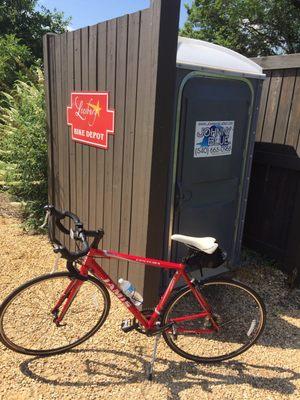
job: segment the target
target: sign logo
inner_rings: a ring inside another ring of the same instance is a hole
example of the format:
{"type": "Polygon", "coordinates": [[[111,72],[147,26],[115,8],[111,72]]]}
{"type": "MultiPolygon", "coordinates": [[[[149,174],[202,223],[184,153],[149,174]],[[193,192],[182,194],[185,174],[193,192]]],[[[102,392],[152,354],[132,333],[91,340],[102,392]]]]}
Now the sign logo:
{"type": "Polygon", "coordinates": [[[200,158],[209,157],[230,155],[232,153],[233,139],[234,125],[234,121],[196,121],[195,135],[194,150],[194,158],[200,158]]]}
{"type": "Polygon", "coordinates": [[[72,138],[75,141],[89,145],[105,149],[108,149],[108,135],[114,133],[114,120],[115,114],[114,110],[108,109],[108,92],[71,92],[71,106],[67,107],[67,124],[71,126],[72,138]]]}

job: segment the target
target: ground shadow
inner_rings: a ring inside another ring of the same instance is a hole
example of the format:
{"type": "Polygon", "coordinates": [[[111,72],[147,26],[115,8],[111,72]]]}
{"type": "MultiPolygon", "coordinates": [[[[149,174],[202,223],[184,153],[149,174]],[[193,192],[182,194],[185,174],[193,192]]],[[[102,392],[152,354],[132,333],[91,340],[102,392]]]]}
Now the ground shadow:
{"type": "MultiPolygon", "coordinates": [[[[288,395],[294,393],[296,388],[294,381],[300,378],[300,375],[288,368],[259,365],[236,361],[222,362],[217,370],[210,365],[198,365],[192,362],[183,361],[177,362],[158,357],[154,377],[154,381],[165,386],[173,394],[169,399],[176,400],[180,399],[179,393],[196,385],[200,387],[207,392],[212,392],[213,386],[224,385],[242,385],[247,384],[255,388],[259,388],[288,395]],[[260,372],[267,371],[268,377],[262,377],[260,372]]],[[[122,351],[99,349],[72,350],[70,353],[84,355],[84,360],[79,359],[79,363],[83,363],[86,379],[73,381],[62,370],[59,378],[48,377],[40,372],[35,372],[35,363],[40,363],[48,358],[35,357],[20,363],[20,370],[26,376],[35,381],[52,385],[72,387],[107,387],[113,385],[124,385],[130,383],[147,382],[146,375],[149,363],[141,354],[133,354],[122,351]],[[120,357],[125,357],[125,368],[119,365],[120,357]],[[111,359],[107,361],[107,354],[111,354],[111,359]],[[105,356],[105,360],[101,360],[101,356],[105,356]]],[[[64,356],[52,356],[51,364],[54,368],[57,359],[57,370],[60,371],[59,365],[64,356]]],[[[141,353],[143,348],[136,348],[137,353],[141,353]]],[[[74,372],[79,367],[75,365],[74,372]]]]}
{"type": "Polygon", "coordinates": [[[289,289],[284,279],[284,275],[273,267],[265,265],[263,260],[258,260],[258,265],[251,259],[246,259],[245,263],[246,267],[224,274],[225,277],[237,280],[249,286],[259,294],[265,304],[266,310],[266,325],[258,343],[263,346],[284,349],[299,349],[299,332],[298,321],[300,317],[300,288],[289,289]]]}

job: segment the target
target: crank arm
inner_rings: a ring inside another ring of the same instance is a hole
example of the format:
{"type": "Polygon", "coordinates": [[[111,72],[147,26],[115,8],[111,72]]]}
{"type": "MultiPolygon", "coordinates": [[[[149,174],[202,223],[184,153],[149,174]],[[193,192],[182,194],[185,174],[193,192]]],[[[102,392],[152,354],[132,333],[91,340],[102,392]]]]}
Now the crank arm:
{"type": "Polygon", "coordinates": [[[155,336],[171,328],[174,324],[172,321],[171,323],[169,323],[159,328],[154,331],[150,331],[145,334],[149,337],[155,336]]]}

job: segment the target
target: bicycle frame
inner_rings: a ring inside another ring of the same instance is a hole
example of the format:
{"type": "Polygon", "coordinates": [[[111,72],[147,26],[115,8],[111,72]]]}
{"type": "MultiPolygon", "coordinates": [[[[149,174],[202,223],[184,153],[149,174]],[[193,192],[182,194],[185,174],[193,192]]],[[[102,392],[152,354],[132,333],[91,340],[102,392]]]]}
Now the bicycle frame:
{"type": "MultiPolygon", "coordinates": [[[[191,290],[197,300],[203,311],[194,314],[172,319],[172,323],[178,323],[199,318],[204,318],[208,317],[212,324],[212,328],[203,329],[183,330],[187,333],[212,333],[219,329],[219,327],[211,314],[211,310],[209,305],[201,294],[196,288],[192,281],[189,277],[185,270],[185,265],[181,263],[177,263],[120,253],[109,250],[90,249],[80,269],[80,275],[87,276],[89,271],[103,282],[108,289],[116,296],[133,315],[146,331],[150,331],[157,328],[156,323],[174,288],[179,280],[183,278],[191,290]],[[117,285],[95,260],[97,258],[116,259],[144,264],[152,267],[170,269],[176,271],[166,290],[162,296],[149,319],[146,318],[142,313],[123,292],[119,289],[117,285]]],[[[68,286],[52,310],[52,313],[56,316],[55,323],[59,325],[76,295],[84,280],[74,279],[68,286]],[[59,308],[64,303],[63,308],[58,316],[59,308]]],[[[179,326],[178,332],[182,331],[179,326]]]]}

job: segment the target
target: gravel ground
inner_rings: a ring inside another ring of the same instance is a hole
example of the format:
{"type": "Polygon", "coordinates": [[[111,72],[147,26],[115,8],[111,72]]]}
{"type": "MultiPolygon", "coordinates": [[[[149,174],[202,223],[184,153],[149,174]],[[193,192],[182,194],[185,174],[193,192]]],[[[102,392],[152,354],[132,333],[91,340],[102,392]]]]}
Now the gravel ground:
{"type": "MultiPolygon", "coordinates": [[[[67,354],[45,358],[39,358],[21,355],[8,350],[0,344],[0,399],[111,399],[115,400],[127,398],[182,400],[187,399],[295,399],[299,398],[300,377],[299,333],[299,290],[288,291],[282,273],[267,266],[262,266],[251,258],[244,263],[248,265],[239,272],[239,279],[253,287],[261,294],[267,305],[268,321],[265,332],[257,344],[238,358],[216,365],[200,365],[184,360],[171,351],[162,340],[159,344],[154,381],[150,383],[145,380],[145,371],[148,365],[154,340],[134,332],[124,334],[120,329],[121,320],[127,315],[126,310],[112,299],[112,307],[109,317],[98,333],[88,341],[67,354]]],[[[22,231],[19,220],[0,213],[0,241],[1,245],[0,278],[0,302],[14,288],[28,279],[51,271],[54,259],[51,247],[44,236],[30,236],[22,231]]],[[[59,266],[59,270],[64,270],[63,261],[59,266]]]]}

